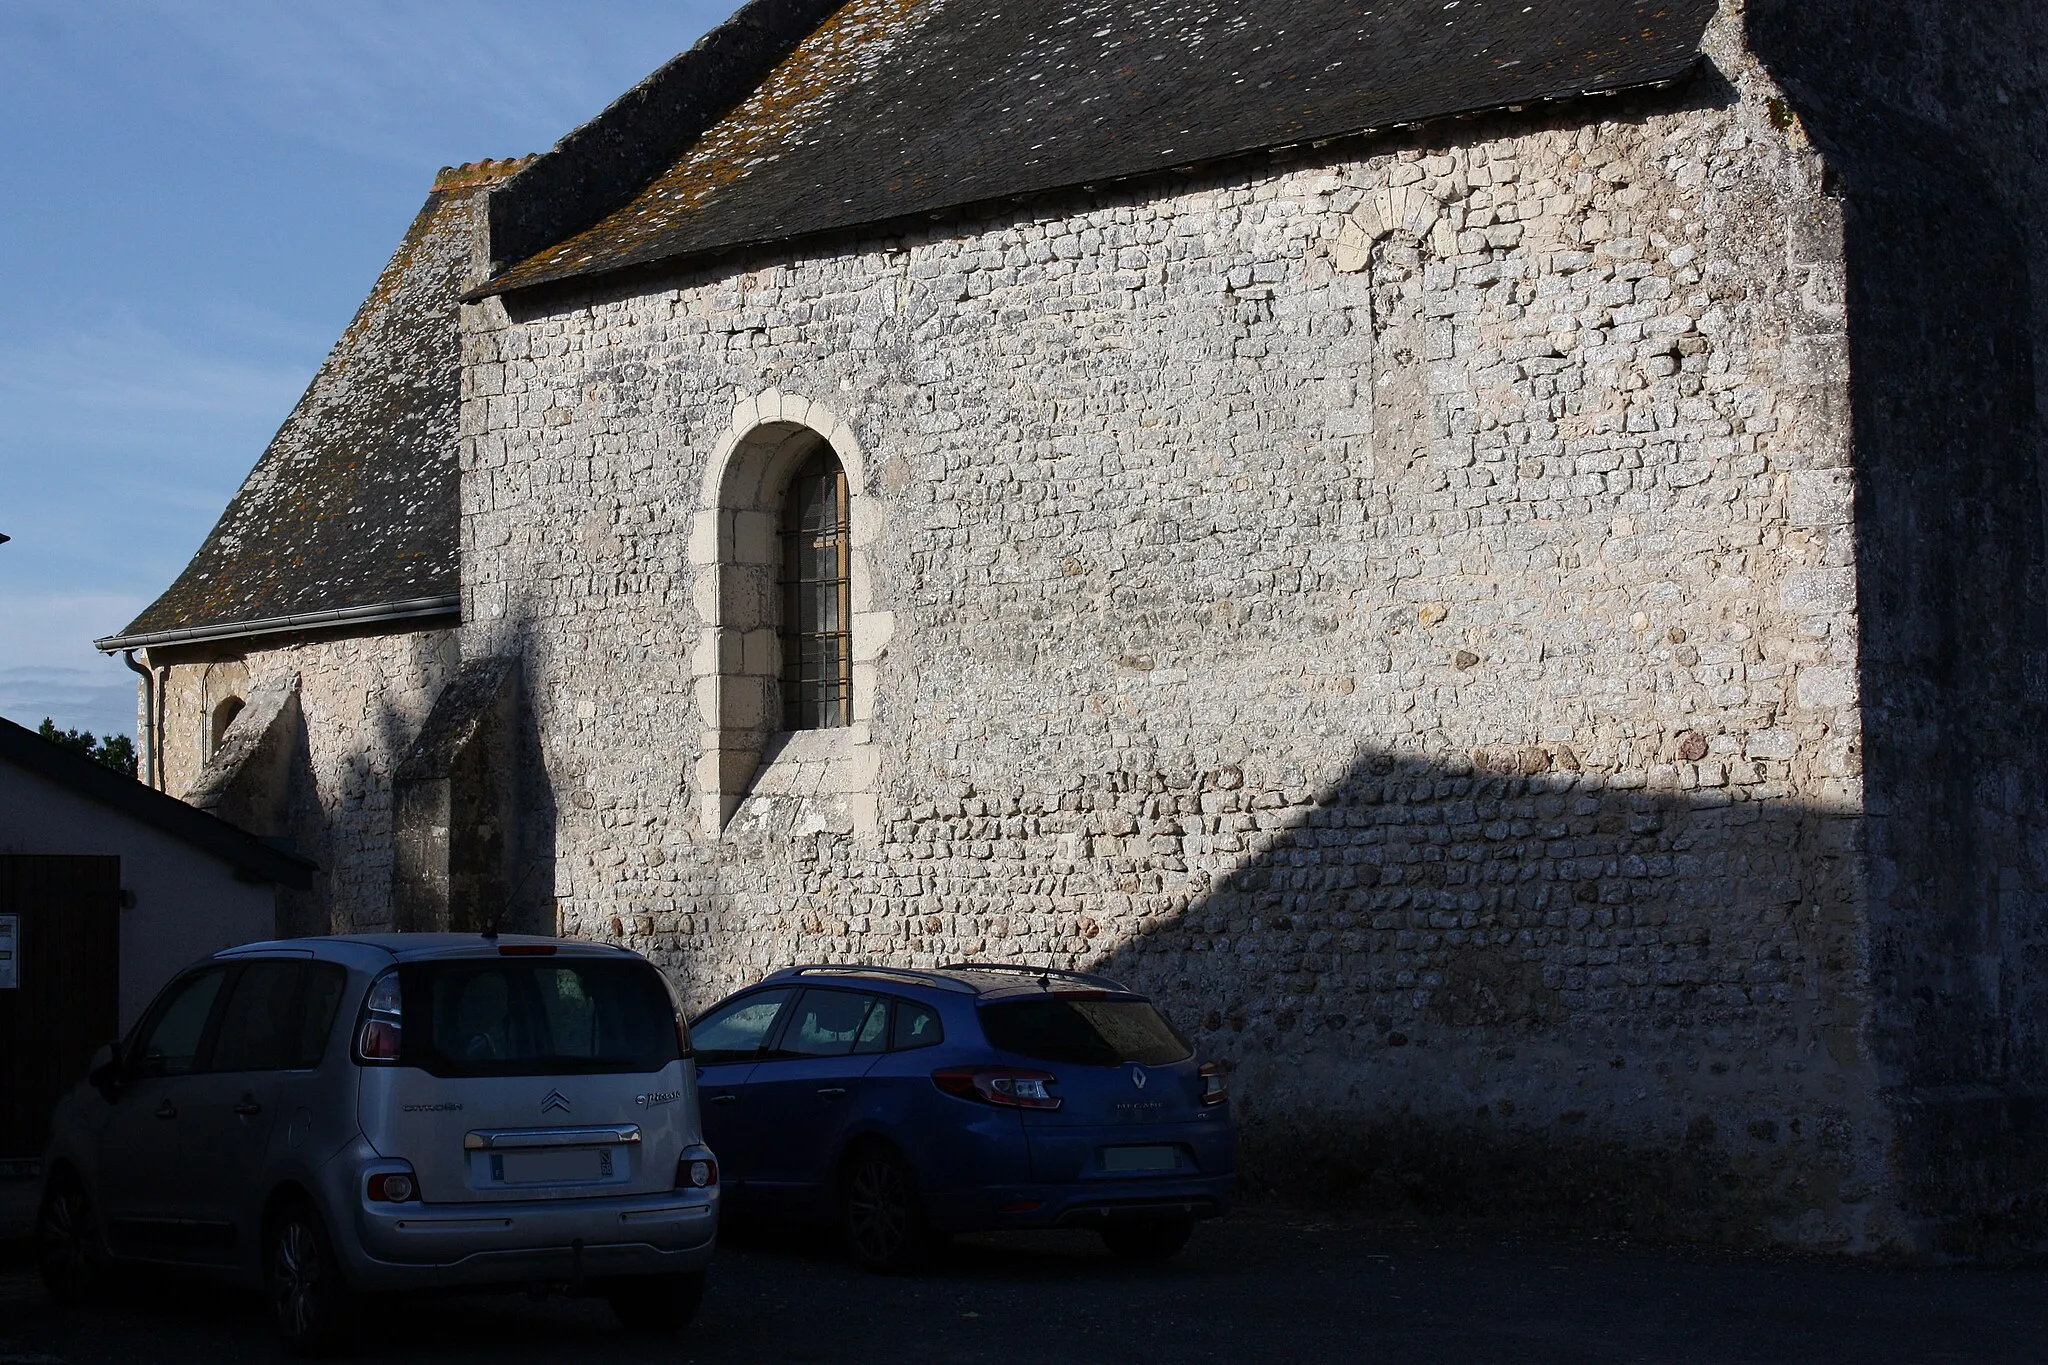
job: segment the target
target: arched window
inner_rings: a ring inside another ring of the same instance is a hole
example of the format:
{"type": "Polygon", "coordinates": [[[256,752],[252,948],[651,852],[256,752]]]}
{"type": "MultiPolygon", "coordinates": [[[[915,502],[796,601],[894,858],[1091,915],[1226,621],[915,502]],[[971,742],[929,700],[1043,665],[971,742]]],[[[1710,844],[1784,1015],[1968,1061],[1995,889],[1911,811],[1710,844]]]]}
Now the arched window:
{"type": "Polygon", "coordinates": [[[699,745],[692,782],[702,829],[723,836],[745,802],[756,801],[736,838],[804,828],[871,835],[879,828],[881,752],[871,733],[882,661],[895,627],[893,613],[877,609],[872,550],[886,531],[883,505],[867,483],[867,457],[856,435],[829,409],[804,397],[768,390],[742,401],[705,464],[687,548],[700,633],[689,657],[699,745]]]}
{"type": "Polygon", "coordinates": [[[230,695],[215,706],[209,722],[207,752],[208,758],[217,750],[234,720],[244,708],[245,704],[241,697],[230,695]]]}
{"type": "Polygon", "coordinates": [[[782,504],[781,624],[783,723],[785,731],[825,729],[851,725],[852,673],[850,579],[850,526],[847,476],[828,445],[821,444],[793,474],[782,504]]]}

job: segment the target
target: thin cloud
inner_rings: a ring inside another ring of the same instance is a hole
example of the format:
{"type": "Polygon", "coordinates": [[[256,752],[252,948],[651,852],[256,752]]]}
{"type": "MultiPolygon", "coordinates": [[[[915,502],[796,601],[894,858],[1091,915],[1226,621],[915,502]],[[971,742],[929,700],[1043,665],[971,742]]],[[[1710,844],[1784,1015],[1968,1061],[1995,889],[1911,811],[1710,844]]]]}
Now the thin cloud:
{"type": "Polygon", "coordinates": [[[25,671],[0,670],[0,715],[32,729],[47,717],[61,729],[83,729],[100,736],[133,735],[136,727],[136,677],[117,661],[103,660],[99,668],[25,671]]]}
{"type": "Polygon", "coordinates": [[[565,25],[559,4],[494,0],[353,0],[345,5],[276,5],[273,0],[216,0],[208,5],[150,5],[151,12],[220,69],[243,112],[289,134],[343,151],[415,165],[543,150],[650,70],[645,58],[651,35],[666,33],[679,52],[733,7],[718,3],[618,4],[571,11],[577,21],[565,25]],[[467,136],[455,146],[450,133],[467,136]]]}
{"type": "MultiPolygon", "coordinates": [[[[237,338],[210,338],[210,346],[147,326],[132,318],[114,317],[31,346],[0,344],[0,467],[0,514],[32,518],[39,543],[74,565],[134,565],[137,529],[152,548],[164,547],[164,538],[143,528],[186,528],[169,539],[188,553],[194,525],[202,532],[246,475],[297,400],[318,361],[317,354],[294,356],[237,338]]],[[[45,583],[63,582],[62,572],[23,542],[6,548],[18,565],[45,583]]]]}
{"type": "MultiPolygon", "coordinates": [[[[46,593],[165,585],[212,524],[296,401],[317,362],[317,352],[294,357],[280,347],[216,335],[203,344],[117,314],[33,345],[0,344],[0,513],[14,542],[0,549],[0,635],[17,629],[18,591],[46,593]]],[[[93,632],[102,634],[121,623],[100,617],[93,632]]],[[[37,619],[46,628],[61,625],[61,618],[44,614],[37,619]]]]}
{"type": "Polygon", "coordinates": [[[100,734],[132,734],[135,717],[134,676],[117,660],[105,658],[92,647],[92,637],[118,628],[140,610],[144,599],[123,593],[27,592],[0,581],[0,715],[32,727],[47,715],[63,728],[85,728],[100,734]]]}
{"type": "Polygon", "coordinates": [[[0,550],[0,713],[34,722],[47,712],[64,725],[129,728],[128,674],[93,653],[90,639],[120,628],[173,579],[288,414],[416,203],[435,165],[543,150],[725,17],[735,0],[293,0],[0,0],[0,102],[16,135],[9,154],[36,187],[26,212],[0,216],[0,237],[22,269],[0,304],[0,528],[16,538],[0,550]],[[310,199],[377,210],[340,225],[307,210],[310,199]],[[245,258],[232,243],[262,244],[245,258]]]}
{"type": "Polygon", "coordinates": [[[30,347],[0,345],[0,399],[18,430],[91,434],[136,431],[138,420],[156,424],[169,420],[280,421],[310,378],[311,367],[302,361],[257,360],[241,355],[204,351],[132,318],[116,317],[97,327],[73,331],[30,347]]]}

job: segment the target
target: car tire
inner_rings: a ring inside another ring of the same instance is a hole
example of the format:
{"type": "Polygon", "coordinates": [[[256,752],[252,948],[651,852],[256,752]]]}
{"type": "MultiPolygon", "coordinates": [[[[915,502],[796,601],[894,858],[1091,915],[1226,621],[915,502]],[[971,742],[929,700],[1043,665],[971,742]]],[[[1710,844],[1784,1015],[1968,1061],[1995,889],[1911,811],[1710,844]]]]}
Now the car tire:
{"type": "Polygon", "coordinates": [[[265,1284],[273,1322],[284,1341],[296,1354],[308,1356],[330,1352],[345,1343],[356,1300],[345,1279],[330,1238],[316,1209],[306,1199],[293,1199],[280,1208],[268,1222],[264,1242],[265,1284]]]}
{"type": "Polygon", "coordinates": [[[1100,1230],[1101,1239],[1110,1253],[1120,1259],[1137,1263],[1158,1263],[1170,1259],[1183,1249],[1191,1237],[1195,1222],[1190,1216],[1120,1219],[1105,1223],[1100,1230]]]}
{"type": "Polygon", "coordinates": [[[615,1282],[607,1289],[606,1297],[619,1324],[629,1333],[648,1336],[672,1334],[686,1326],[696,1315],[704,1295],[706,1275],[700,1272],[637,1277],[615,1282]]]}
{"type": "Polygon", "coordinates": [[[39,1204],[35,1230],[35,1248],[38,1271],[52,1302],[72,1307],[89,1301],[102,1282],[104,1266],[94,1241],[92,1208],[81,1179],[68,1170],[58,1170],[48,1183],[39,1204]]]}
{"type": "Polygon", "coordinates": [[[915,1173],[900,1153],[890,1147],[875,1142],[857,1149],[845,1163],[841,1183],[843,1232],[850,1253],[860,1269],[879,1274],[906,1274],[922,1269],[929,1261],[934,1244],[915,1173]]]}

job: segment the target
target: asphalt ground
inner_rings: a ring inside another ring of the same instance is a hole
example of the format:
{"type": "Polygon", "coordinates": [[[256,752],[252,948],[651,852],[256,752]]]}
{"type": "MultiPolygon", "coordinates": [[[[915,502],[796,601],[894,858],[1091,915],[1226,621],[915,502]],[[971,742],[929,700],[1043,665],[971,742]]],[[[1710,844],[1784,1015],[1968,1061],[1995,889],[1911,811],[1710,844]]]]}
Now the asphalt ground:
{"type": "MultiPolygon", "coordinates": [[[[831,1250],[785,1235],[721,1251],[698,1321],[671,1340],[626,1337],[597,1301],[485,1295],[375,1303],[365,1310],[355,1359],[398,1362],[655,1361],[696,1362],[1166,1362],[1340,1361],[1773,1365],[1880,1365],[1885,1362],[2048,1362],[2048,1270],[1896,1267],[1819,1259],[1532,1238],[1383,1224],[1267,1207],[1204,1226],[1178,1261],[1145,1269],[1113,1262],[1087,1233],[958,1238],[933,1271],[915,1278],[883,1279],[857,1273],[831,1250]]],[[[0,1266],[0,1365],[85,1365],[89,1362],[240,1362],[282,1359],[254,1297],[152,1278],[121,1284],[93,1309],[56,1309],[18,1255],[0,1266]]]]}

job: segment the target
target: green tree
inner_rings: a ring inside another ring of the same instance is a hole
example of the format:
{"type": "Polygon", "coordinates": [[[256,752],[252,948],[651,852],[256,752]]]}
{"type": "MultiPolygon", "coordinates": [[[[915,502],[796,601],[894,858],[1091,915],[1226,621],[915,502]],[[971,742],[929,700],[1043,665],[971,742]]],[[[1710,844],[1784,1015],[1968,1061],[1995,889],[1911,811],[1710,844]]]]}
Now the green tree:
{"type": "Polygon", "coordinates": [[[45,717],[38,728],[38,734],[43,738],[64,748],[131,777],[136,774],[134,741],[127,735],[109,735],[101,738],[88,731],[58,729],[50,718],[45,717]]]}

